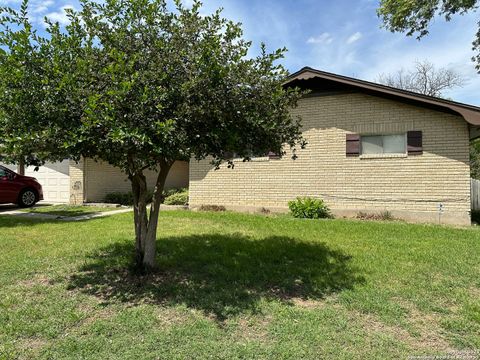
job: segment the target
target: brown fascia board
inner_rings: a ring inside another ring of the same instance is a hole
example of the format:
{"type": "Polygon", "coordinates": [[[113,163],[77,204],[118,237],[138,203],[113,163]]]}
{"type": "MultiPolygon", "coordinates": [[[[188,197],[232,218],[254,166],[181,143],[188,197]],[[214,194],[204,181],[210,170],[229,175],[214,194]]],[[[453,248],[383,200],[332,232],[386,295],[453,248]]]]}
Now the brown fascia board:
{"type": "Polygon", "coordinates": [[[423,106],[442,108],[450,112],[456,113],[460,115],[471,125],[480,126],[480,107],[475,106],[424,95],[383,85],[331,73],[318,70],[309,67],[305,67],[297,72],[290,75],[285,82],[284,87],[296,81],[315,79],[323,79],[335,82],[372,93],[376,93],[379,95],[388,96],[415,102],[423,106]]]}

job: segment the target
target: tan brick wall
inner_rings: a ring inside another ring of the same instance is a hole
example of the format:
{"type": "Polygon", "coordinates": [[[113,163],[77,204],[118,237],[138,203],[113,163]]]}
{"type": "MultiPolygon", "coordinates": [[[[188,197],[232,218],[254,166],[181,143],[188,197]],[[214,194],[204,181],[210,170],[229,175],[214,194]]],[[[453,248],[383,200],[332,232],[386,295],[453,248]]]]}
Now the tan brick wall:
{"type": "Polygon", "coordinates": [[[84,160],[82,159],[77,163],[74,161],[70,160],[69,168],[70,182],[70,204],[78,205],[83,203],[84,197],[84,160]]]}
{"type": "Polygon", "coordinates": [[[247,163],[237,162],[234,169],[227,169],[225,165],[218,171],[213,170],[207,159],[200,162],[192,160],[190,164],[190,205],[194,207],[204,204],[216,204],[235,209],[254,210],[262,207],[286,211],[288,201],[298,196],[323,197],[336,214],[351,216],[360,211],[377,212],[388,210],[396,216],[410,220],[433,222],[438,221],[438,206],[441,201],[445,205],[441,221],[446,223],[469,224],[470,199],[469,186],[469,147],[468,126],[462,117],[359,93],[308,97],[301,100],[299,106],[293,113],[302,117],[304,135],[308,142],[307,149],[297,151],[298,159],[293,161],[289,155],[280,160],[253,161],[247,163]],[[406,132],[410,130],[422,130],[424,154],[419,156],[368,159],[357,157],[345,157],[345,133],[376,134],[406,132]]]}
{"type": "MultiPolygon", "coordinates": [[[[115,192],[127,192],[131,191],[131,186],[125,174],[118,169],[104,162],[96,162],[91,159],[84,159],[77,165],[71,161],[70,168],[71,196],[71,203],[75,203],[72,199],[73,196],[77,204],[80,197],[83,201],[90,202],[104,202],[105,194],[115,192]],[[80,181],[83,185],[79,191],[78,189],[74,196],[73,185],[80,181]]],[[[175,188],[188,187],[188,162],[176,162],[172,167],[166,182],[166,189],[175,188]]],[[[146,174],[149,188],[152,189],[155,183],[157,174],[152,171],[147,171],[146,174]]]]}

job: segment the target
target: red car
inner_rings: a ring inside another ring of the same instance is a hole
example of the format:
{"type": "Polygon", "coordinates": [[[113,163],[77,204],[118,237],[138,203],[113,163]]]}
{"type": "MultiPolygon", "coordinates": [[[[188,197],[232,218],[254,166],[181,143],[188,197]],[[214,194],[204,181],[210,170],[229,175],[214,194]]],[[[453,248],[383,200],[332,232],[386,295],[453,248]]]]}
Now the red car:
{"type": "Polygon", "coordinates": [[[30,207],[39,201],[43,199],[43,194],[42,187],[35,178],[20,175],[0,165],[0,204],[9,203],[13,203],[17,204],[21,207],[30,207]]]}

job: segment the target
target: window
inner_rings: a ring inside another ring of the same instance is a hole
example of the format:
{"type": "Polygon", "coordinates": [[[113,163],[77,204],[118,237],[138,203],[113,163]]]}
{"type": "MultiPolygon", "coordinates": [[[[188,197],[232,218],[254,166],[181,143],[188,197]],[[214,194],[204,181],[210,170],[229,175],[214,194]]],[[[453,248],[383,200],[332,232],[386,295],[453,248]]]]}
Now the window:
{"type": "Polygon", "coordinates": [[[405,154],[407,150],[407,141],[406,134],[395,134],[391,135],[377,135],[361,136],[361,154],[405,154]]]}
{"type": "Polygon", "coordinates": [[[0,168],[0,178],[7,177],[8,173],[8,171],[1,167],[0,168]]]}

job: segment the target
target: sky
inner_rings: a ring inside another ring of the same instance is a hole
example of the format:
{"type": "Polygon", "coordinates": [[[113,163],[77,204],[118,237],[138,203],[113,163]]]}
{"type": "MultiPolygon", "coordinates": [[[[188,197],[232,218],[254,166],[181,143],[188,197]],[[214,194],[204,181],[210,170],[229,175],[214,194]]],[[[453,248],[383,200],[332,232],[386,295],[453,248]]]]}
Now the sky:
{"type": "MultiPolygon", "coordinates": [[[[272,51],[285,46],[288,50],[282,64],[292,73],[305,66],[375,82],[380,73],[391,73],[403,68],[409,68],[417,60],[427,60],[438,67],[452,68],[463,76],[466,81],[465,86],[445,92],[444,96],[462,102],[480,106],[480,75],[476,73],[471,57],[473,53],[471,44],[476,32],[480,12],[454,16],[449,23],[442,18],[436,18],[430,29],[430,34],[419,41],[414,37],[408,37],[401,33],[392,33],[381,27],[381,20],[375,15],[379,0],[203,0],[204,6],[201,12],[207,14],[222,6],[225,17],[243,24],[244,37],[253,42],[253,52],[258,51],[261,42],[266,43],[268,49],[272,51]]],[[[78,8],[77,0],[31,0],[31,16],[40,25],[42,17],[46,16],[61,23],[67,21],[63,10],[68,7],[78,8]]],[[[0,4],[18,6],[20,0],[0,0],[0,4]]],[[[193,0],[184,0],[187,5],[193,0]]]]}

